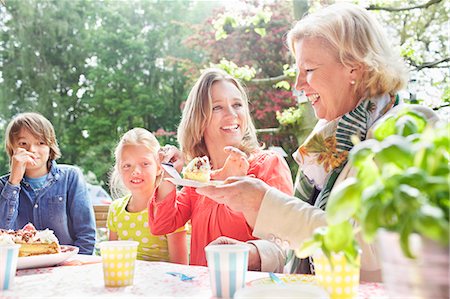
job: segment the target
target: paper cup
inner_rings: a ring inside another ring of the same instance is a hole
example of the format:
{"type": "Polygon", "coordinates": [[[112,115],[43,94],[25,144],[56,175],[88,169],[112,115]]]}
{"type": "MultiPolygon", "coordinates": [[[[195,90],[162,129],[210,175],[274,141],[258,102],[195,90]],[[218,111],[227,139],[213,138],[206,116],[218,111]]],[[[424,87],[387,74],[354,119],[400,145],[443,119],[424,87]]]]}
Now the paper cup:
{"type": "Polygon", "coordinates": [[[134,241],[106,241],[99,244],[102,260],[105,286],[110,287],[120,287],[132,285],[133,283],[135,268],[135,263],[137,252],[138,242],[134,241]]]}
{"type": "Polygon", "coordinates": [[[249,247],[245,245],[229,244],[225,244],[221,245],[210,245],[205,248],[206,255],[210,276],[211,285],[213,296],[221,298],[232,298],[237,290],[245,286],[245,277],[248,266],[249,247]]]}
{"type": "Polygon", "coordinates": [[[317,282],[317,283],[325,289],[330,295],[330,299],[347,299],[356,298],[359,285],[360,263],[360,255],[358,255],[356,262],[357,266],[348,263],[344,255],[342,254],[332,254],[333,269],[331,266],[328,258],[321,252],[313,255],[315,273],[317,282]]]}
{"type": "Polygon", "coordinates": [[[0,245],[0,290],[6,290],[11,289],[14,282],[15,275],[16,275],[18,256],[20,245],[16,244],[10,245],[0,245]]]}

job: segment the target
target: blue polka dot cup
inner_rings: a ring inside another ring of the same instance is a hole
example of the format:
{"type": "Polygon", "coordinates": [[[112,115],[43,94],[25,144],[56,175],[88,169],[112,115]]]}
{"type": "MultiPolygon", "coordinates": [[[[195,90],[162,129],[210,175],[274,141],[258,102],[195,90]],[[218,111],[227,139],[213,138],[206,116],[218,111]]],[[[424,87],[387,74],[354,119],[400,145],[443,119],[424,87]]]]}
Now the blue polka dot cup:
{"type": "Polygon", "coordinates": [[[135,241],[106,241],[99,244],[101,254],[102,258],[105,287],[121,287],[128,286],[133,284],[135,268],[135,262],[137,254],[137,248],[139,243],[135,241]]]}
{"type": "Polygon", "coordinates": [[[245,278],[248,266],[249,247],[247,245],[229,244],[223,244],[221,245],[209,245],[205,247],[207,262],[209,270],[211,286],[213,296],[219,298],[233,298],[235,292],[239,289],[245,287],[245,278]]]}
{"type": "Polygon", "coordinates": [[[313,256],[316,279],[317,283],[325,289],[329,294],[331,299],[347,299],[356,298],[359,285],[360,263],[360,255],[358,255],[355,265],[349,263],[343,254],[331,254],[333,266],[332,267],[328,258],[321,251],[313,256]]]}
{"type": "Polygon", "coordinates": [[[4,244],[6,245],[1,244],[0,247],[0,290],[6,290],[11,289],[14,283],[14,279],[16,274],[18,257],[20,245],[14,244],[4,244]]]}

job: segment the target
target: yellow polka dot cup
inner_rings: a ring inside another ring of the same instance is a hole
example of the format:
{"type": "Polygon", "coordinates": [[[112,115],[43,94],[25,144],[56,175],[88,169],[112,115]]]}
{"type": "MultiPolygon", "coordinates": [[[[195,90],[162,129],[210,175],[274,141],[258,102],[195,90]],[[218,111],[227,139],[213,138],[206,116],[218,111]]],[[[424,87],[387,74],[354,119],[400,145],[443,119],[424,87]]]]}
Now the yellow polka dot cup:
{"type": "Polygon", "coordinates": [[[317,283],[325,289],[330,295],[330,299],[347,299],[356,298],[357,296],[359,284],[360,262],[360,255],[358,255],[355,265],[349,263],[343,254],[332,254],[332,259],[333,267],[331,267],[329,259],[321,251],[313,255],[316,279],[317,283]]]}
{"type": "Polygon", "coordinates": [[[102,259],[105,287],[119,287],[128,286],[133,284],[135,268],[135,263],[137,252],[138,242],[134,241],[106,241],[99,244],[102,259]]]}

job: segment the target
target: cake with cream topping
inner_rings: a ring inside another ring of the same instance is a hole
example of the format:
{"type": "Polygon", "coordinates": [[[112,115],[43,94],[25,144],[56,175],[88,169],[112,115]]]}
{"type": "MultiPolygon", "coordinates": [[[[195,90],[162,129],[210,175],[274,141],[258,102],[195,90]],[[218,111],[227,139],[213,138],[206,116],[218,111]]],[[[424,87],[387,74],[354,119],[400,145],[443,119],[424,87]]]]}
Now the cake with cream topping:
{"type": "Polygon", "coordinates": [[[25,228],[16,231],[10,230],[6,230],[0,229],[0,239],[9,239],[13,242],[21,245],[19,252],[19,257],[23,257],[37,255],[49,254],[53,254],[61,252],[61,250],[58,239],[54,234],[52,230],[47,229],[43,230],[36,230],[33,224],[29,223],[23,227],[25,228]]]}
{"type": "Polygon", "coordinates": [[[211,168],[209,160],[207,156],[202,156],[204,157],[197,157],[191,160],[185,168],[184,167],[183,174],[183,178],[197,181],[202,182],[209,182],[210,178],[211,168]]]}

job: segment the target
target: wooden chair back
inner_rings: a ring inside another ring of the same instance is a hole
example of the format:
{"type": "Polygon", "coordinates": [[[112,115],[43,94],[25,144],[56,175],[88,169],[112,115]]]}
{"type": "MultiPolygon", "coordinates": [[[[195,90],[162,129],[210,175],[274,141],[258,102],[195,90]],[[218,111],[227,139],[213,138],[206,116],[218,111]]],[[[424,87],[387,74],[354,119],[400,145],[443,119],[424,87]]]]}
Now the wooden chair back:
{"type": "Polygon", "coordinates": [[[97,205],[93,205],[94,209],[96,225],[97,228],[106,228],[107,226],[107,219],[109,207],[109,205],[103,204],[95,204],[97,205]]]}

